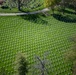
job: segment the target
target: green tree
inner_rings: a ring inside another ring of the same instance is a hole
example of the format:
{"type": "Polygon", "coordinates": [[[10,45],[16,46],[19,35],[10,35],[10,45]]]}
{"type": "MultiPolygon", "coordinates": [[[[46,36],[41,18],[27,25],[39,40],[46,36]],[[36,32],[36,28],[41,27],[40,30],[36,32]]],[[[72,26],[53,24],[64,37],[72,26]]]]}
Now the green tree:
{"type": "Polygon", "coordinates": [[[57,4],[58,6],[58,3],[62,0],[45,0],[44,2],[44,6],[47,7],[51,7],[51,8],[53,12],[54,15],[54,8],[57,4]]]}
{"type": "Polygon", "coordinates": [[[49,0],[45,0],[44,3],[44,7],[50,7],[51,5],[51,1],[49,0]]]}
{"type": "Polygon", "coordinates": [[[65,54],[66,57],[65,58],[70,61],[72,61],[73,65],[72,67],[73,75],[76,75],[76,37],[75,37],[71,40],[75,42],[75,44],[71,49],[70,51],[66,52],[66,56],[65,54]]]}
{"type": "Polygon", "coordinates": [[[17,6],[19,11],[21,11],[21,7],[23,7],[24,6],[25,8],[28,3],[29,2],[32,0],[17,0],[17,5],[19,6],[17,6]]]}
{"type": "Polygon", "coordinates": [[[18,53],[16,58],[15,67],[16,71],[18,75],[26,75],[26,74],[28,71],[28,63],[24,54],[22,53],[18,53]]]}

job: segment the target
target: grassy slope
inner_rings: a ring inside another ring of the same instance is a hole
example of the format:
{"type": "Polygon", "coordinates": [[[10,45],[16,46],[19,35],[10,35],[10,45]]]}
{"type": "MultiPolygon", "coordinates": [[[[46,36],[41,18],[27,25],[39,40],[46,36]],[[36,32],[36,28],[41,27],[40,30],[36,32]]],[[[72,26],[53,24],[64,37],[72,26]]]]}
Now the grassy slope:
{"type": "Polygon", "coordinates": [[[34,55],[38,55],[42,57],[42,55],[44,52],[49,50],[50,53],[49,54],[48,58],[52,63],[52,67],[53,65],[52,69],[49,69],[50,73],[49,75],[51,75],[51,70],[53,71],[52,75],[57,75],[55,74],[62,75],[71,75],[71,70],[70,70],[71,68],[70,63],[65,62],[64,57],[65,56],[63,56],[66,51],[70,48],[73,43],[71,42],[70,42],[69,38],[75,34],[76,32],[76,23],[68,23],[62,22],[57,20],[51,16],[50,16],[46,18],[41,16],[38,18],[34,20],[30,19],[31,20],[26,20],[19,16],[14,16],[16,17],[0,17],[0,69],[3,65],[4,66],[6,70],[7,68],[7,75],[13,75],[13,68],[15,57],[18,52],[25,52],[23,53],[27,54],[29,62],[32,63],[34,59],[33,60],[34,56],[34,55]]]}

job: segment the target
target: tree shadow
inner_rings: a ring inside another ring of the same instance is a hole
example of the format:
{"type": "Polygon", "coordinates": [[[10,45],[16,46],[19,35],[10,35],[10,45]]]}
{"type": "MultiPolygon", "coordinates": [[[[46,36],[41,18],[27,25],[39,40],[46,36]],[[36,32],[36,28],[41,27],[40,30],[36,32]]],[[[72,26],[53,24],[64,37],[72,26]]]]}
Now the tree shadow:
{"type": "Polygon", "coordinates": [[[41,15],[39,14],[30,14],[28,15],[21,15],[22,19],[27,20],[31,22],[33,22],[39,24],[43,24],[47,25],[49,23],[47,21],[42,19],[42,18],[43,17],[45,16],[43,16],[41,17],[41,15]]]}
{"type": "Polygon", "coordinates": [[[76,17],[68,15],[55,14],[52,14],[53,17],[58,20],[61,21],[68,23],[76,23],[76,17]]]}

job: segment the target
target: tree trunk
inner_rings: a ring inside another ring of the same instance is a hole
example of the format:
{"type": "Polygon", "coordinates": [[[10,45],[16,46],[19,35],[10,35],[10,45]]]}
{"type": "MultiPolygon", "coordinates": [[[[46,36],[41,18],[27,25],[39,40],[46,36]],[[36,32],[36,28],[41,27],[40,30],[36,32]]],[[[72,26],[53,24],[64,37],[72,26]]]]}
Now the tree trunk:
{"type": "Polygon", "coordinates": [[[21,3],[20,0],[18,0],[18,10],[20,11],[21,10],[20,7],[21,3]]]}

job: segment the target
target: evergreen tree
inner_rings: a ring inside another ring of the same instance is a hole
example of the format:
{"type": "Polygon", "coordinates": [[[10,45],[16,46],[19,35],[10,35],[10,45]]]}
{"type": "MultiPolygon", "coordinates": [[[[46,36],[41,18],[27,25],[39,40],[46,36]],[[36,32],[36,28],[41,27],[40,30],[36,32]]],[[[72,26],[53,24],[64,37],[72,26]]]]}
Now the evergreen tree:
{"type": "Polygon", "coordinates": [[[22,53],[18,53],[17,58],[16,56],[16,60],[15,67],[18,75],[26,75],[26,74],[28,71],[28,63],[24,54],[22,53]]]}

